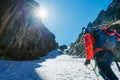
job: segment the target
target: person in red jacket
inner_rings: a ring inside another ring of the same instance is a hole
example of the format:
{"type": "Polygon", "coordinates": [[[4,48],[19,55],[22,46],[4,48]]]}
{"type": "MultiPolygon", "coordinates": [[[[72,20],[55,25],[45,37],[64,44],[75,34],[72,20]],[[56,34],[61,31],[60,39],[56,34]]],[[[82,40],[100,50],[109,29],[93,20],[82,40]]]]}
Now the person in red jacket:
{"type": "Polygon", "coordinates": [[[90,60],[93,58],[94,54],[93,45],[94,41],[93,43],[93,38],[91,34],[88,32],[84,35],[84,41],[85,47],[86,51],[85,49],[86,53],[86,60],[87,60],[85,64],[88,65],[86,64],[90,63],[90,60]]]}
{"type": "Polygon", "coordinates": [[[91,27],[87,27],[87,30],[84,26],[83,29],[83,31],[82,29],[84,36],[84,43],[85,47],[86,57],[85,65],[86,65],[90,64],[90,60],[94,57],[94,52],[93,45],[95,42],[94,38],[93,37],[90,32],[91,31],[91,27]]]}
{"type": "MultiPolygon", "coordinates": [[[[88,66],[86,65],[90,64],[90,61],[93,57],[95,61],[100,71],[101,72],[99,72],[101,76],[102,76],[104,80],[118,80],[117,76],[115,75],[111,68],[111,64],[113,60],[115,55],[114,56],[114,51],[112,49],[107,49],[106,46],[106,43],[104,47],[104,45],[99,46],[100,44],[103,40],[98,40],[100,39],[104,39],[105,41],[106,37],[103,37],[103,33],[104,34],[111,36],[116,36],[117,42],[117,40],[120,41],[120,39],[117,37],[120,36],[120,34],[115,31],[117,30],[113,30],[109,31],[107,27],[105,26],[101,29],[103,30],[99,29],[94,31],[91,27],[87,27],[84,34],[84,42],[86,53],[86,60],[84,64],[84,65],[88,66]],[[95,36],[97,32],[98,35],[101,30],[102,32],[98,39],[96,41],[95,36]]],[[[110,47],[114,45],[112,45],[109,47],[112,48],[110,47]]],[[[107,44],[107,45],[111,45],[109,44],[107,44]]]]}

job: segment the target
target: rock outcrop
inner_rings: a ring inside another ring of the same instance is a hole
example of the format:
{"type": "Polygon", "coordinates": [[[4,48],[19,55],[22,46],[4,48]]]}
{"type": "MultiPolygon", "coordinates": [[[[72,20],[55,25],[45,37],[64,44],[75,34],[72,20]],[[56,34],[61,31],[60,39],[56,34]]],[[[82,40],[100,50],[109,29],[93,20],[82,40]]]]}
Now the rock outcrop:
{"type": "Polygon", "coordinates": [[[38,19],[35,15],[37,14],[34,14],[35,10],[39,7],[39,4],[32,0],[0,0],[0,59],[4,59],[21,60],[29,60],[36,59],[46,54],[50,51],[56,48],[57,46],[55,39],[55,35],[47,29],[40,19],[38,19]]]}
{"type": "MultiPolygon", "coordinates": [[[[113,2],[109,5],[107,10],[106,11],[102,10],[98,16],[92,24],[91,22],[87,25],[89,26],[98,27],[96,28],[101,28],[102,26],[107,24],[108,26],[109,27],[117,30],[118,33],[120,33],[120,0],[113,0],[113,2]]],[[[83,34],[81,33],[78,38],[75,42],[75,43],[72,44],[68,53],[70,55],[78,55],[80,57],[85,57],[85,53],[83,41],[83,34]]],[[[118,43],[116,49],[115,50],[119,57],[119,61],[120,59],[120,43],[118,43]]]]}

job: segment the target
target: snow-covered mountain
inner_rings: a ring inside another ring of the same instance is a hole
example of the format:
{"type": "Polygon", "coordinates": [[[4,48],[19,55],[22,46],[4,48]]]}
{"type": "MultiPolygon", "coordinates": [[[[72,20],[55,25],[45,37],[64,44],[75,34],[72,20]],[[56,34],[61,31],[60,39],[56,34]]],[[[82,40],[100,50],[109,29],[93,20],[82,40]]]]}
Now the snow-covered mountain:
{"type": "MultiPolygon", "coordinates": [[[[88,69],[85,65],[84,67],[84,63],[85,59],[83,58],[79,58],[75,56],[71,56],[63,54],[61,54],[56,50],[54,50],[47,55],[43,57],[38,60],[30,61],[9,61],[1,60],[0,63],[0,80],[97,80],[97,78],[95,74],[92,70],[92,69],[91,65],[87,66],[90,68],[88,69]]],[[[120,80],[120,73],[117,68],[114,62],[112,65],[112,67],[116,74],[119,78],[120,80]]],[[[99,76],[98,71],[97,73],[99,78],[99,80],[102,80],[101,76],[99,76]]],[[[90,62],[94,65],[94,61],[90,62]]],[[[96,70],[97,72],[97,68],[96,70]]]]}

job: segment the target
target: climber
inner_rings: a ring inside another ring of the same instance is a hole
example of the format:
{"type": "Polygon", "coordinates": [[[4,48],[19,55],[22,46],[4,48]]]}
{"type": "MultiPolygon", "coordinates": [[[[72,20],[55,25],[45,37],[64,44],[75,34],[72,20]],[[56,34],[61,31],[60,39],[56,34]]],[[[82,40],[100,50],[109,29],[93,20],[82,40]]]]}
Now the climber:
{"type": "Polygon", "coordinates": [[[114,51],[115,50],[113,50],[116,45],[118,39],[119,42],[120,40],[118,37],[120,37],[120,34],[115,31],[117,30],[109,30],[107,26],[102,27],[102,29],[93,29],[93,28],[88,26],[85,30],[84,35],[84,41],[86,53],[86,60],[84,64],[84,65],[88,66],[86,65],[90,64],[90,60],[93,59],[94,59],[97,66],[99,70],[100,75],[102,76],[104,80],[118,80],[117,76],[114,73],[111,68],[111,64],[114,59],[115,56],[114,51]]]}

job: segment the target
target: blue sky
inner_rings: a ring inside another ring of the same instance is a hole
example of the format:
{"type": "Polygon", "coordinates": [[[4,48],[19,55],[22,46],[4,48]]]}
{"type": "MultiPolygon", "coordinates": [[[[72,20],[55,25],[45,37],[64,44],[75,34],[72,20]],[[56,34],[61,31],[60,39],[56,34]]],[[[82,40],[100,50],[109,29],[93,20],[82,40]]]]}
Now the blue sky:
{"type": "Polygon", "coordinates": [[[69,45],[71,43],[75,42],[81,32],[82,27],[84,26],[86,27],[89,22],[93,22],[95,20],[99,13],[102,9],[106,10],[108,6],[112,1],[113,0],[37,0],[35,1],[39,2],[41,8],[42,8],[46,9],[47,13],[46,19],[45,17],[42,21],[45,25],[51,32],[55,34],[56,38],[56,41],[60,44],[58,45],[62,45],[64,44],[69,45]]]}

